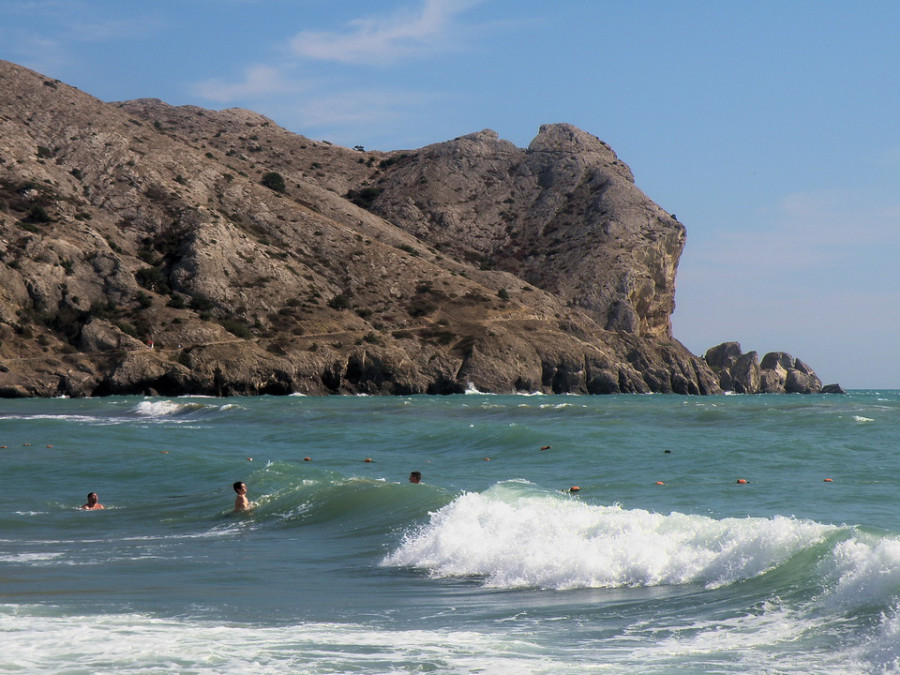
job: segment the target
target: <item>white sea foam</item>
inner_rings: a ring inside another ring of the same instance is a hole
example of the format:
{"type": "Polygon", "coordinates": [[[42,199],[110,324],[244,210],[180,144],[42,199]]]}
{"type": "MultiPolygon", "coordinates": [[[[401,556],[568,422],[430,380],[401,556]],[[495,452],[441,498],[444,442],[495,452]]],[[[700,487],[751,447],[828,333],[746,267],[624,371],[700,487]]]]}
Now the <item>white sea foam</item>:
{"type": "Polygon", "coordinates": [[[900,673],[900,604],[896,603],[890,610],[882,615],[876,632],[862,644],[847,651],[856,659],[871,664],[867,672],[888,673],[893,674],[900,673]]]}
{"type": "Polygon", "coordinates": [[[0,415],[0,420],[6,421],[7,420],[13,421],[17,420],[40,421],[47,420],[106,425],[123,423],[115,418],[101,417],[100,418],[87,415],[57,414],[23,414],[21,415],[0,415]]]}
{"type": "Polygon", "coordinates": [[[143,401],[137,404],[133,410],[136,414],[149,417],[161,417],[175,414],[183,410],[186,404],[181,404],[168,400],[161,401],[143,401]]]}
{"type": "Polygon", "coordinates": [[[272,673],[343,673],[396,674],[415,672],[463,673],[470,672],[535,675],[564,671],[591,673],[735,672],[846,675],[896,672],[900,621],[896,613],[883,619],[874,636],[841,649],[827,648],[817,638],[826,627],[811,617],[773,602],[736,617],[684,623],[643,623],[632,626],[620,639],[595,639],[575,651],[558,649],[539,635],[506,630],[442,629],[386,629],[358,623],[308,622],[276,626],[158,617],[136,613],[79,615],[65,613],[52,606],[0,605],[0,635],[14,636],[0,653],[0,671],[39,673],[68,672],[188,672],[205,675],[239,670],[272,673]]]}
{"type": "Polygon", "coordinates": [[[881,538],[871,535],[858,534],[835,545],[830,557],[823,561],[823,577],[836,579],[825,600],[830,604],[837,604],[836,610],[843,610],[882,606],[885,599],[900,594],[900,540],[881,538]]]}
{"type": "Polygon", "coordinates": [[[279,673],[368,673],[449,672],[532,673],[556,672],[567,666],[566,660],[555,658],[527,639],[502,632],[487,633],[465,630],[379,630],[360,624],[309,623],[274,627],[266,627],[161,618],[132,614],[77,616],[53,616],[53,608],[0,606],[0,634],[15,635],[0,654],[0,671],[36,673],[81,672],[189,672],[204,675],[235,671],[279,673]]]}
{"type": "Polygon", "coordinates": [[[872,418],[867,417],[858,415],[854,415],[853,417],[854,421],[858,422],[859,423],[866,423],[872,422],[876,421],[872,418]]]}
{"type": "Polygon", "coordinates": [[[225,413],[236,410],[244,410],[243,406],[233,403],[227,403],[220,405],[198,402],[178,402],[170,400],[158,400],[154,401],[141,401],[131,411],[140,416],[150,419],[169,419],[182,415],[188,415],[192,413],[225,413]]]}
{"type": "Polygon", "coordinates": [[[651,672],[678,672],[684,663],[701,664],[730,664],[727,668],[715,668],[715,672],[776,673],[806,675],[813,673],[843,675],[862,675],[873,671],[873,659],[861,649],[837,649],[822,648],[821,635],[834,629],[834,625],[842,622],[838,616],[827,621],[808,612],[806,608],[789,608],[776,600],[762,603],[739,616],[694,621],[684,625],[674,624],[640,626],[630,633],[642,642],[632,650],[631,657],[634,662],[641,663],[651,672]]]}
{"type": "Polygon", "coordinates": [[[485,585],[504,588],[534,587],[551,589],[604,588],[696,584],[714,588],[754,577],[775,567],[799,551],[821,541],[837,527],[784,517],[717,520],[709,517],[674,513],[667,515],[610,506],[591,505],[575,499],[549,494],[523,494],[522,486],[499,484],[485,493],[468,493],[431,515],[429,523],[406,536],[400,547],[385,558],[384,565],[420,568],[437,577],[468,576],[483,577],[485,585]]]}
{"type": "Polygon", "coordinates": [[[36,564],[40,564],[55,560],[63,556],[63,552],[42,552],[40,553],[23,553],[0,555],[0,562],[22,564],[20,563],[36,564]]]}

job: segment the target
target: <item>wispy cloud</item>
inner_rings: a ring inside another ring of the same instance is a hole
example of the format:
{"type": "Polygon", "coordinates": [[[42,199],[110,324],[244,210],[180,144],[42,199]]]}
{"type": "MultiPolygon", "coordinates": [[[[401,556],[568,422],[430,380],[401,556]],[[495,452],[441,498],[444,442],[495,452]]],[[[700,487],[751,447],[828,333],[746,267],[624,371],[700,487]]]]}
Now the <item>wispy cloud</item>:
{"type": "Polygon", "coordinates": [[[837,189],[789,194],[775,204],[745,218],[743,230],[723,226],[720,233],[714,233],[691,245],[686,253],[698,262],[731,270],[754,270],[758,274],[767,274],[783,270],[813,270],[854,258],[867,249],[875,251],[900,244],[900,203],[894,195],[872,190],[837,189]]]}
{"type": "Polygon", "coordinates": [[[143,9],[134,17],[128,8],[123,8],[124,16],[118,18],[110,15],[109,8],[97,8],[90,3],[76,0],[31,0],[27,1],[11,1],[1,9],[13,16],[40,18],[46,30],[57,34],[66,40],[74,43],[116,41],[153,34],[163,27],[159,21],[150,15],[143,9]]]}
{"type": "Polygon", "coordinates": [[[465,48],[474,35],[486,28],[463,18],[465,12],[487,0],[409,0],[404,9],[380,16],[371,14],[354,20],[335,30],[312,30],[299,33],[275,50],[279,56],[265,65],[259,64],[246,68],[234,78],[216,78],[189,85],[192,94],[215,103],[251,106],[290,123],[304,133],[319,130],[333,137],[359,136],[366,126],[395,126],[399,120],[410,114],[417,114],[442,94],[402,89],[392,81],[387,84],[374,83],[366,70],[365,83],[360,81],[360,66],[410,64],[435,55],[465,48]],[[323,75],[323,61],[345,67],[336,74],[323,75]]]}
{"type": "Polygon", "coordinates": [[[334,126],[364,123],[384,123],[394,120],[405,111],[416,109],[433,100],[433,96],[412,93],[363,90],[344,92],[330,96],[319,96],[300,107],[301,116],[306,124],[312,126],[334,126]]]}
{"type": "MultiPolygon", "coordinates": [[[[11,52],[14,59],[19,63],[38,72],[46,74],[64,74],[66,68],[72,61],[72,57],[64,45],[58,40],[34,34],[22,33],[15,34],[15,39],[11,41],[11,52]]],[[[6,39],[6,31],[0,31],[0,40],[6,39]]]]}
{"type": "Polygon", "coordinates": [[[425,0],[421,6],[414,10],[407,9],[387,17],[362,18],[352,21],[341,31],[305,31],[298,34],[290,41],[291,51],[298,57],[358,65],[391,65],[408,58],[418,58],[456,48],[459,44],[457,40],[462,29],[456,20],[457,16],[475,5],[480,4],[481,0],[425,0]]]}
{"type": "Polygon", "coordinates": [[[0,4],[0,44],[21,64],[46,74],[52,74],[69,79],[72,75],[88,68],[82,49],[85,44],[123,43],[158,34],[163,27],[159,21],[142,8],[135,16],[129,7],[122,6],[120,17],[113,16],[109,7],[101,8],[79,0],[11,0],[0,4]]]}
{"type": "Polygon", "coordinates": [[[245,99],[299,93],[305,89],[305,85],[298,81],[288,78],[277,68],[265,65],[254,65],[245,68],[240,79],[234,82],[230,82],[217,78],[193,84],[190,88],[194,94],[208,100],[220,103],[227,103],[245,99]]]}
{"type": "Polygon", "coordinates": [[[165,27],[163,23],[157,19],[145,15],[133,18],[119,19],[99,19],[94,21],[78,20],[72,22],[69,26],[73,40],[81,42],[105,42],[139,38],[163,31],[165,27]]]}

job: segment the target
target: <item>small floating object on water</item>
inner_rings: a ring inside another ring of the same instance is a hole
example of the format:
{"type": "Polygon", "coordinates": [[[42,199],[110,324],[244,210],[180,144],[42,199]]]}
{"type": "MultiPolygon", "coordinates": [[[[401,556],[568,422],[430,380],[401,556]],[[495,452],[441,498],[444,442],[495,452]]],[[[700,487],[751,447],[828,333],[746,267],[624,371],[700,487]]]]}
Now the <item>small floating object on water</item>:
{"type": "Polygon", "coordinates": [[[745,479],[737,479],[736,484],[746,484],[749,482],[745,479]]]}
{"type": "Polygon", "coordinates": [[[6,449],[9,447],[5,445],[2,446],[0,446],[0,449],[6,449]]]}
{"type": "Polygon", "coordinates": [[[833,482],[833,479],[829,478],[825,478],[823,482],[833,482]]]}
{"type": "Polygon", "coordinates": [[[666,449],[662,452],[665,454],[671,454],[672,451],[670,449],[666,449]]]}
{"type": "Polygon", "coordinates": [[[370,458],[365,458],[364,462],[367,463],[371,463],[374,461],[370,458]]]}
{"type": "Polygon", "coordinates": [[[490,457],[485,457],[483,461],[490,461],[490,457]]]}
{"type": "Polygon", "coordinates": [[[253,460],[253,458],[251,457],[247,457],[246,460],[252,462],[253,460]]]}
{"type": "Polygon", "coordinates": [[[656,483],[655,484],[660,486],[664,485],[664,482],[662,481],[656,481],[656,483]]]}
{"type": "Polygon", "coordinates": [[[162,451],[158,451],[162,454],[169,454],[169,451],[161,450],[162,451]]]}
{"type": "Polygon", "coordinates": [[[311,460],[312,459],[308,456],[303,458],[305,462],[310,462],[311,460]]]}
{"type": "Polygon", "coordinates": [[[551,448],[553,446],[547,445],[540,447],[540,451],[543,451],[551,448]]]}
{"type": "Polygon", "coordinates": [[[32,444],[27,442],[22,444],[24,445],[22,446],[29,446],[32,444]]]}
{"type": "Polygon", "coordinates": [[[571,486],[568,491],[571,493],[579,492],[581,488],[578,486],[571,486]]]}

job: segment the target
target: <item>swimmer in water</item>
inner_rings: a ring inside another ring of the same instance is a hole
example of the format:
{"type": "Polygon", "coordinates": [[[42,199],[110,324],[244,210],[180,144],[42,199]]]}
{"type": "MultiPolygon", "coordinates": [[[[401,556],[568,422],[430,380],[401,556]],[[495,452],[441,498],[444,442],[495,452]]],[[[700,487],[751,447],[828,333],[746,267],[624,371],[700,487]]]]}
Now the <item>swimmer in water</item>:
{"type": "Polygon", "coordinates": [[[87,502],[80,508],[83,510],[100,510],[105,509],[104,505],[98,502],[100,501],[96,492],[92,492],[87,495],[87,502]]]}
{"type": "Polygon", "coordinates": [[[421,472],[417,471],[411,471],[409,478],[409,482],[412,483],[417,484],[421,482],[421,478],[422,476],[421,472]]]}
{"type": "Polygon", "coordinates": [[[234,512],[242,512],[250,509],[250,502],[246,495],[247,493],[247,487],[243,482],[239,481],[233,484],[233,488],[237,495],[235,501],[234,512]]]}

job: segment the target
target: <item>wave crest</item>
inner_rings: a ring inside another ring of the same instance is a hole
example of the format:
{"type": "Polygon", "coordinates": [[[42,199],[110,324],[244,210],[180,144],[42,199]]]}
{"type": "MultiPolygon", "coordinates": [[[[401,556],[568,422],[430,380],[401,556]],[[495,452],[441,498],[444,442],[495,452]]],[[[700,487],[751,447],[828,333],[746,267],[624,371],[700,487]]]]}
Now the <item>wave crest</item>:
{"type": "Polygon", "coordinates": [[[436,577],[472,576],[483,577],[487,586],[507,588],[534,587],[553,589],[596,588],[700,584],[713,588],[761,575],[805,548],[821,543],[836,527],[784,517],[716,520],[708,517],[675,513],[665,515],[613,506],[592,505],[565,496],[524,490],[521,484],[500,483],[484,493],[466,493],[432,515],[428,523],[406,535],[399,548],[385,558],[382,565],[424,568],[436,577]]]}

